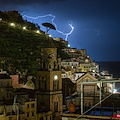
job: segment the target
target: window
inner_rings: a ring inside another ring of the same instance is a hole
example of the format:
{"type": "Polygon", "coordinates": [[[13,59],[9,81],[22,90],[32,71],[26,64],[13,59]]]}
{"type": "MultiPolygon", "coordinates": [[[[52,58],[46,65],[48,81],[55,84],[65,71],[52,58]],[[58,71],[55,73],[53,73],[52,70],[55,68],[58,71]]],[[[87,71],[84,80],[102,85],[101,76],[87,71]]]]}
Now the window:
{"type": "Polygon", "coordinates": [[[9,87],[9,81],[7,81],[7,87],[9,87]]]}
{"type": "Polygon", "coordinates": [[[31,104],[31,108],[34,108],[34,104],[35,103],[31,104]]]}
{"type": "Polygon", "coordinates": [[[44,76],[40,76],[39,84],[41,84],[39,86],[41,90],[45,90],[46,88],[46,77],[44,76]]]}
{"type": "Polygon", "coordinates": [[[56,68],[56,64],[54,60],[54,70],[56,68]]]}
{"type": "Polygon", "coordinates": [[[9,120],[12,120],[12,117],[9,117],[9,120]]]}
{"type": "Polygon", "coordinates": [[[54,102],[54,112],[58,112],[58,102],[54,102]]]}
{"type": "Polygon", "coordinates": [[[27,113],[27,117],[29,117],[29,113],[27,113]]]}
{"type": "Polygon", "coordinates": [[[39,119],[42,120],[43,120],[43,116],[42,118],[39,119]]]}
{"type": "Polygon", "coordinates": [[[1,87],[3,87],[3,83],[1,81],[1,87]]]}
{"type": "Polygon", "coordinates": [[[55,89],[59,89],[59,81],[58,80],[54,80],[53,83],[53,87],[54,91],[55,89]]]}
{"type": "Polygon", "coordinates": [[[21,120],[21,116],[19,116],[19,120],[21,120]]]}
{"type": "Polygon", "coordinates": [[[34,112],[32,112],[32,116],[34,116],[34,112]]]}
{"type": "Polygon", "coordinates": [[[53,89],[59,89],[59,83],[58,76],[56,75],[54,76],[53,85],[53,89]]]}
{"type": "Polygon", "coordinates": [[[29,108],[29,104],[27,104],[27,108],[29,108]]]}

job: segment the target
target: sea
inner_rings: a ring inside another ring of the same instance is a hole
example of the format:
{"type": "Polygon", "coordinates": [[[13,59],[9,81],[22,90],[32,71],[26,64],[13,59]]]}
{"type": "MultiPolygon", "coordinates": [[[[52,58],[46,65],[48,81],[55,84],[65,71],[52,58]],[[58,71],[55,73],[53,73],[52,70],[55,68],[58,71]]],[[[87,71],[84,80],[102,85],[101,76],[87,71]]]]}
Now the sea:
{"type": "Polygon", "coordinates": [[[120,61],[111,61],[113,62],[109,61],[111,62],[96,62],[98,63],[100,68],[100,72],[103,71],[107,71],[110,73],[108,74],[113,74],[113,77],[116,78],[120,78],[120,61]]]}
{"type": "MultiPolygon", "coordinates": [[[[120,61],[111,61],[113,62],[109,61],[111,62],[96,62],[99,64],[100,72],[103,71],[108,71],[110,75],[111,74],[112,74],[114,78],[120,78],[120,61]]],[[[116,88],[118,93],[119,92],[120,94],[120,82],[116,82],[118,83],[115,83],[115,90],[116,88]]]]}

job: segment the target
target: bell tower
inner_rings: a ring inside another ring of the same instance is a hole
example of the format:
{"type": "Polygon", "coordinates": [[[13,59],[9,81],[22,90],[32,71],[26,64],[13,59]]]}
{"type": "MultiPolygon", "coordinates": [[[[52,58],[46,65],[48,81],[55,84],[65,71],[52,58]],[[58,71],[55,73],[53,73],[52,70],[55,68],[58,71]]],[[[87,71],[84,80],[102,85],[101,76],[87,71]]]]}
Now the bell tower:
{"type": "Polygon", "coordinates": [[[38,105],[38,112],[43,112],[52,111],[54,117],[59,116],[62,114],[62,87],[61,70],[61,60],[57,55],[57,48],[56,48],[52,45],[49,44],[49,46],[44,46],[46,47],[41,48],[41,57],[42,58],[38,59],[37,68],[38,68],[36,76],[35,85],[36,94],[35,94],[38,100],[37,107],[38,105]]]}

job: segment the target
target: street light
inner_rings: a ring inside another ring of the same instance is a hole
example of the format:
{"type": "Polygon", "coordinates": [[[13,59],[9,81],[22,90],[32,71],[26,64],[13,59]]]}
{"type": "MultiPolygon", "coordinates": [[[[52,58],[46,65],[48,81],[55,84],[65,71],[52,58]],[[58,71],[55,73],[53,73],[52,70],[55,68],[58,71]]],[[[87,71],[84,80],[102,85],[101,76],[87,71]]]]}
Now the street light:
{"type": "Polygon", "coordinates": [[[38,31],[37,29],[36,33],[40,33],[39,29],[38,31]]]}
{"type": "Polygon", "coordinates": [[[26,30],[26,27],[24,25],[23,29],[26,30]]]}
{"type": "Polygon", "coordinates": [[[10,23],[11,26],[15,27],[15,24],[14,23],[10,23]]]}

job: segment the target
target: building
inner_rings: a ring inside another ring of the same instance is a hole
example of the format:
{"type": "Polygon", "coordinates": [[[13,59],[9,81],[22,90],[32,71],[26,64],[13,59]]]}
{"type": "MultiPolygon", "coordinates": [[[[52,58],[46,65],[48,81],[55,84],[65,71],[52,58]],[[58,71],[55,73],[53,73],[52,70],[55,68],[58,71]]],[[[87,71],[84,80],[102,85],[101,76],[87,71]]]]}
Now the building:
{"type": "Polygon", "coordinates": [[[68,41],[64,40],[63,39],[58,37],[59,38],[53,38],[53,40],[58,41],[64,44],[65,47],[68,47],[68,41]]]}
{"type": "Polygon", "coordinates": [[[35,77],[29,76],[27,81],[24,86],[20,86],[23,88],[29,89],[33,89],[34,90],[35,89],[34,78],[35,77]]]}
{"type": "Polygon", "coordinates": [[[37,104],[38,108],[38,112],[42,114],[44,111],[47,115],[48,112],[52,111],[52,117],[55,119],[59,118],[62,113],[62,87],[61,70],[61,59],[57,57],[57,48],[51,43],[47,44],[47,45],[45,44],[41,50],[41,57],[38,61],[38,68],[36,76],[35,85],[35,99],[36,97],[38,101],[37,104]]]}
{"type": "Polygon", "coordinates": [[[39,120],[36,118],[38,118],[36,110],[37,105],[36,107],[36,100],[34,99],[30,99],[26,101],[25,100],[24,104],[18,103],[19,102],[7,105],[0,106],[0,120],[39,120]]]}
{"type": "Polygon", "coordinates": [[[85,59],[85,62],[81,63],[80,62],[79,68],[81,71],[82,72],[92,72],[99,73],[99,65],[97,63],[96,64],[94,60],[93,62],[88,59],[85,59]]]}
{"type": "MultiPolygon", "coordinates": [[[[78,78],[76,82],[77,83],[76,87],[77,85],[77,93],[81,93],[81,83],[84,82],[97,81],[99,80],[94,77],[94,76],[87,72],[86,74],[85,72],[82,76],[78,78]]],[[[84,93],[89,93],[87,94],[94,92],[94,91],[97,92],[97,84],[92,84],[88,86],[86,86],[88,85],[84,86],[84,93]],[[94,89],[94,87],[95,87],[95,88],[94,89]]]]}
{"type": "Polygon", "coordinates": [[[12,83],[13,88],[21,88],[19,87],[24,86],[24,83],[19,83],[19,76],[17,75],[10,75],[11,79],[12,77],[13,85],[12,83]]]}
{"type": "Polygon", "coordinates": [[[12,79],[7,73],[3,73],[3,75],[1,72],[0,77],[0,100],[7,99],[5,98],[10,99],[12,97],[13,91],[12,93],[13,89],[12,85],[13,83],[12,79]]]}
{"type": "Polygon", "coordinates": [[[78,68],[79,64],[79,62],[75,60],[69,59],[64,59],[66,60],[62,60],[61,65],[62,67],[67,68],[78,68]]]}

